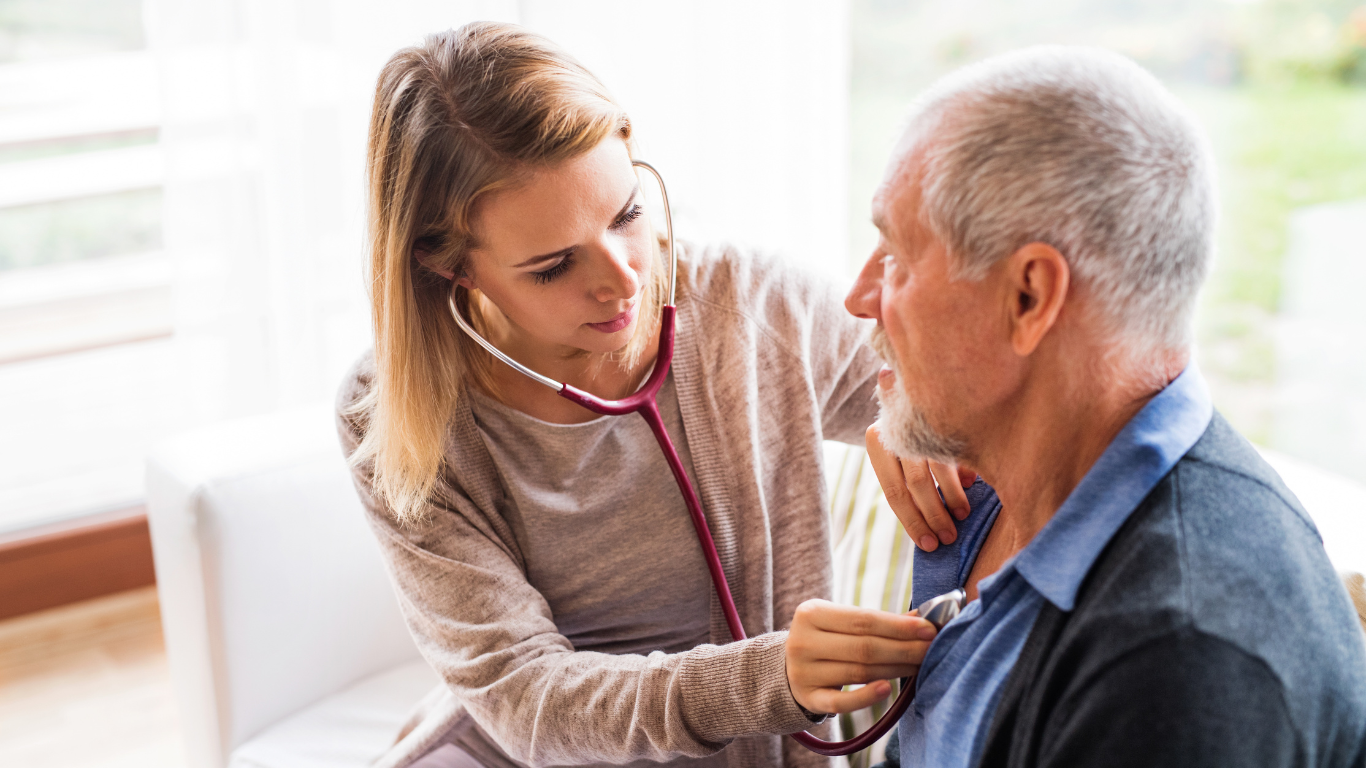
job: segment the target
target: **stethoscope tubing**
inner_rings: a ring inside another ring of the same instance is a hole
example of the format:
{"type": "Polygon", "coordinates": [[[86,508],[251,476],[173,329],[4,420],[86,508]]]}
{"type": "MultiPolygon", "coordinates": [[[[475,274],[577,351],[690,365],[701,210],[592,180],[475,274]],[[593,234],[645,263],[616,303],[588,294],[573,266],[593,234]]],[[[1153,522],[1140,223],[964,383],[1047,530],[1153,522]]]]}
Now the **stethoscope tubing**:
{"type": "MultiPolygon", "coordinates": [[[[541,374],[511,358],[481,336],[463,316],[456,300],[456,284],[453,280],[447,302],[457,325],[478,344],[496,358],[520,373],[554,390],[561,396],[593,412],[605,415],[640,414],[651,430],[676,481],[691,519],[729,631],[734,641],[747,639],[708,524],[695,488],[663,423],[656,397],[671,366],[675,347],[677,261],[668,196],[662,177],[654,167],[643,161],[633,159],[633,165],[648,170],[657,180],[663,198],[670,265],[668,298],[661,311],[659,346],[653,371],[639,389],[630,396],[617,400],[607,400],[541,374]]],[[[792,738],[813,752],[826,756],[841,756],[855,753],[872,745],[899,720],[913,699],[914,681],[905,680],[901,692],[889,710],[867,731],[854,738],[840,742],[825,741],[806,732],[791,734],[792,738]]]]}

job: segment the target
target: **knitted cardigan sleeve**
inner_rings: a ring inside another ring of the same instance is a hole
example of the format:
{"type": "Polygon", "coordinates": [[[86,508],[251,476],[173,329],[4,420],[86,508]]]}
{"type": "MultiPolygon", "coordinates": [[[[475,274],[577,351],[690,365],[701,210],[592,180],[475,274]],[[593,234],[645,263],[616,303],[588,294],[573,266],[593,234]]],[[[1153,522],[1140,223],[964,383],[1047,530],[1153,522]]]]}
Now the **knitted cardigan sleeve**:
{"type": "MultiPolygon", "coordinates": [[[[511,759],[532,766],[654,760],[711,754],[746,734],[795,732],[811,726],[788,691],[784,654],[785,632],[773,632],[728,645],[703,645],[679,654],[619,655],[578,651],[558,631],[546,601],[527,580],[514,540],[498,513],[499,498],[478,483],[461,483],[470,473],[448,471],[421,524],[400,527],[374,491],[372,468],[356,466],[353,478],[397,592],[405,619],[421,652],[476,723],[511,759]]],[[[345,405],[361,397],[372,378],[364,363],[341,396],[345,405]]],[[[354,419],[339,419],[342,445],[349,456],[363,437],[354,419]]]]}

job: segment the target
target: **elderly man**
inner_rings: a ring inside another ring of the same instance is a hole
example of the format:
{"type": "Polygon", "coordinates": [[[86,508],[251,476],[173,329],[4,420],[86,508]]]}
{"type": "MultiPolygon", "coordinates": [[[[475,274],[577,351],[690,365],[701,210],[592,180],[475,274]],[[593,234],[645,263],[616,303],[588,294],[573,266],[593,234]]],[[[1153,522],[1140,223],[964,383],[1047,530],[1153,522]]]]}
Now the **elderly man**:
{"type": "MultiPolygon", "coordinates": [[[[1366,656],[1362,631],[1309,518],[1278,477],[1216,412],[1190,354],[1196,295],[1209,267],[1215,210],[1211,160],[1194,122],[1151,76],[1120,56],[1085,49],[1045,48],[1000,57],[950,76],[919,101],[872,205],[881,240],[846,301],[851,313],[879,320],[875,343],[888,364],[880,376],[881,442],[894,454],[961,462],[978,470],[1000,498],[979,499],[953,545],[917,555],[916,578],[965,588],[970,604],[934,640],[919,671],[916,702],[899,725],[902,766],[1361,765],[1366,761],[1366,656]]],[[[892,463],[878,456],[885,486],[892,463]]]]}

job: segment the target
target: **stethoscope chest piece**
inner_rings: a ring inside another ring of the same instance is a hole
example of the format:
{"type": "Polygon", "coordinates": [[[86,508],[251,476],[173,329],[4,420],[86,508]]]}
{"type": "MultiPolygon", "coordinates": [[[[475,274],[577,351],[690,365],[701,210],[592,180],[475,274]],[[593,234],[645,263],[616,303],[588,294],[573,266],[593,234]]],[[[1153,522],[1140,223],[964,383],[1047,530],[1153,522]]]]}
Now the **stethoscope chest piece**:
{"type": "Polygon", "coordinates": [[[957,589],[926,601],[917,607],[917,615],[932,623],[937,629],[941,629],[959,615],[963,608],[966,600],[966,593],[961,589],[957,589]]]}

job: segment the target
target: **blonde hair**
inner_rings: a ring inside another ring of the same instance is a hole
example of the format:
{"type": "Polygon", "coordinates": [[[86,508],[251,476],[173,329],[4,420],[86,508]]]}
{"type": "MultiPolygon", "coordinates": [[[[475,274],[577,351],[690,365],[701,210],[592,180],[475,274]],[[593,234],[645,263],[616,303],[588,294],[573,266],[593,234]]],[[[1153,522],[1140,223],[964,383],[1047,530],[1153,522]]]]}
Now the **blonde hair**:
{"type": "MultiPolygon", "coordinates": [[[[365,433],[351,460],[354,466],[373,461],[374,489],[401,524],[420,520],[441,472],[448,424],[465,387],[471,383],[497,395],[492,380],[493,359],[457,328],[447,304],[452,284],[437,273],[463,274],[475,239],[473,215],[477,199],[495,190],[514,186],[531,172],[582,155],[613,134],[631,144],[631,124],[626,114],[591,73],[547,40],[514,25],[480,22],[428,36],[421,45],[400,50],[380,73],[370,125],[367,158],[372,317],[375,342],[375,376],[368,393],[349,409],[365,433]]],[[[613,356],[621,365],[634,366],[650,342],[658,322],[640,322],[629,344],[613,356]]],[[[652,279],[646,282],[640,318],[656,318],[661,299],[663,270],[653,265],[652,279]]],[[[477,292],[456,289],[456,304],[483,333],[477,292]]]]}

